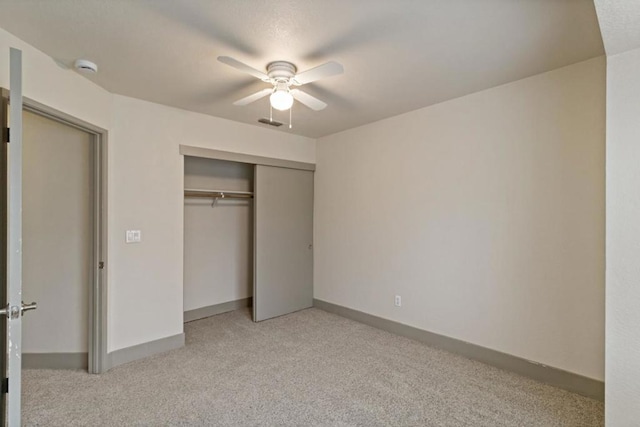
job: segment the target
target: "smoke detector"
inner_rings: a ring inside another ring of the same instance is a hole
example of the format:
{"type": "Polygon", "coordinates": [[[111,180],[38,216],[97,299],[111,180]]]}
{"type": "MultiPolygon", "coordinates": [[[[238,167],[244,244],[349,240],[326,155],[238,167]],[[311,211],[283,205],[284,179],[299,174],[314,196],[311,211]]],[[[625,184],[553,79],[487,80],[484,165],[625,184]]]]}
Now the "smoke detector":
{"type": "Polygon", "coordinates": [[[74,66],[75,67],[77,71],[84,73],[91,74],[97,73],[98,69],[98,66],[94,63],[90,61],[83,59],[79,59],[75,61],[74,66]]]}

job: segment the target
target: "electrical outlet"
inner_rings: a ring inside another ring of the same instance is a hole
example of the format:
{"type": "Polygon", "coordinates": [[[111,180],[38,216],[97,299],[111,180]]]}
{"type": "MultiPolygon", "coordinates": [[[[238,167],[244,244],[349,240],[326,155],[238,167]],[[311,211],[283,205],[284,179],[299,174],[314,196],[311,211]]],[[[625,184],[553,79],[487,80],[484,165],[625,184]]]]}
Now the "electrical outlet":
{"type": "Polygon", "coordinates": [[[402,303],[401,300],[401,296],[397,295],[396,294],[394,301],[395,306],[400,307],[402,303]]]}

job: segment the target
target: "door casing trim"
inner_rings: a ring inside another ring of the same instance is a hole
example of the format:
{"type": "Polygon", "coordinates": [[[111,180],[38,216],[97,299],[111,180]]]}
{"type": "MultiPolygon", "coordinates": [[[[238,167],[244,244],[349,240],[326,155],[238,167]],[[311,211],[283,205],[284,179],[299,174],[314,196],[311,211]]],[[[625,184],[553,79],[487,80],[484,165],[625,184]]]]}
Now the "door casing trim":
{"type": "MultiPolygon", "coordinates": [[[[109,369],[107,349],[108,308],[107,303],[108,278],[107,221],[108,183],[107,168],[108,131],[100,127],[46,105],[27,97],[23,97],[23,110],[48,118],[55,121],[81,130],[91,134],[93,138],[92,154],[93,162],[93,221],[94,225],[92,282],[89,291],[89,328],[88,369],[89,373],[103,373],[109,369]],[[102,262],[103,268],[99,268],[102,262]]],[[[10,91],[4,88],[0,88],[0,96],[8,101],[10,91]]]]}

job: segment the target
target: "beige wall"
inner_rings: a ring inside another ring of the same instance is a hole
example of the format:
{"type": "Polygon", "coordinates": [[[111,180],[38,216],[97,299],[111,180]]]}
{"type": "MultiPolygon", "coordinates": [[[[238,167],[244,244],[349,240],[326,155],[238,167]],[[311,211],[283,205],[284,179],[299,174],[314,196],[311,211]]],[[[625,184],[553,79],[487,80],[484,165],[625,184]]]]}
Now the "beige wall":
{"type": "Polygon", "coordinates": [[[311,163],[315,162],[315,140],[282,132],[243,124],[111,94],[75,72],[57,64],[54,60],[0,28],[0,86],[9,88],[9,46],[23,50],[23,75],[25,96],[109,130],[108,169],[108,208],[109,246],[107,268],[108,276],[108,352],[181,333],[183,305],[182,285],[183,275],[183,160],[179,153],[179,145],[183,144],[311,163]],[[139,244],[125,244],[126,229],[141,229],[143,242],[139,244]]]}
{"type": "MultiPolygon", "coordinates": [[[[253,293],[253,201],[249,199],[219,199],[212,208],[212,199],[194,198],[185,198],[184,206],[184,311],[192,310],[250,297],[253,293]]],[[[253,191],[254,166],[249,164],[191,157],[185,157],[185,189],[195,189],[241,191],[253,191]]]]}
{"type": "Polygon", "coordinates": [[[604,372],[604,264],[605,58],[598,58],[319,139],[317,143],[315,222],[315,298],[351,308],[600,380],[604,372]],[[394,295],[402,295],[403,307],[394,307],[394,295]]]}
{"type": "Polygon", "coordinates": [[[111,290],[109,294],[111,323],[110,349],[118,349],[180,333],[183,325],[183,193],[184,183],[183,159],[179,154],[179,145],[182,144],[306,162],[315,162],[315,140],[176,109],[114,94],[112,137],[109,161],[110,185],[110,276],[111,290]],[[125,244],[124,236],[127,229],[138,229],[142,231],[142,244],[125,244]]]}
{"type": "Polygon", "coordinates": [[[640,320],[640,116],[640,48],[608,57],[607,76],[607,292],[606,296],[607,306],[607,352],[605,396],[607,426],[627,426],[636,425],[640,419],[640,320]]]}

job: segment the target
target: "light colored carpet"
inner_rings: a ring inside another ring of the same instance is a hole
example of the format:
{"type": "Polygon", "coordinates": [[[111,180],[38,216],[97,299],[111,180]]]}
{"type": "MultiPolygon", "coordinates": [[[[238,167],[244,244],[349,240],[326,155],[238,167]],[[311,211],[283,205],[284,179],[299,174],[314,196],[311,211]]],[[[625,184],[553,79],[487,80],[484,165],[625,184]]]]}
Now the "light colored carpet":
{"type": "Polygon", "coordinates": [[[536,426],[603,426],[603,404],[599,402],[472,361],[317,309],[309,309],[256,324],[251,321],[248,310],[237,311],[185,324],[186,347],[115,368],[102,376],[76,371],[28,370],[23,373],[23,419],[26,425],[59,426],[85,425],[90,426],[166,425],[175,426],[536,426]]]}

